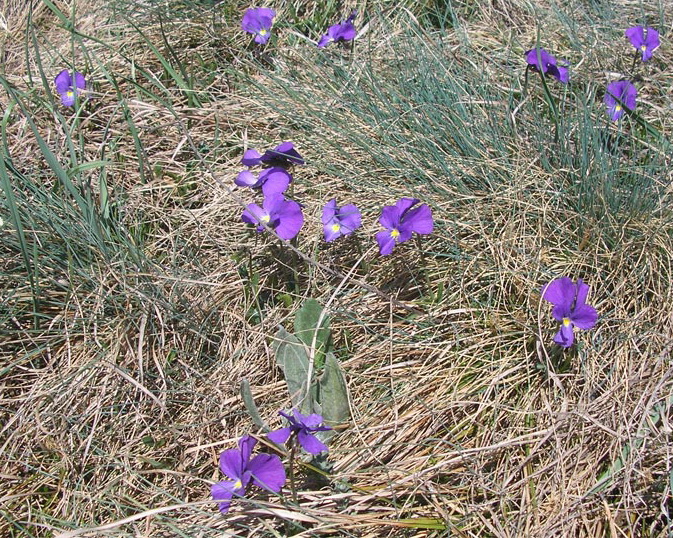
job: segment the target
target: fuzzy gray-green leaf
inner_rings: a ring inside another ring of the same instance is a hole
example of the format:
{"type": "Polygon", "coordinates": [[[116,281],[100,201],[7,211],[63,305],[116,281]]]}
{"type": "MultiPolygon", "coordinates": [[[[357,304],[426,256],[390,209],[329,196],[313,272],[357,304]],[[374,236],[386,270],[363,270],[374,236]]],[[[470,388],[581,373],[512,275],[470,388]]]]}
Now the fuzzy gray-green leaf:
{"type": "Polygon", "coordinates": [[[294,335],[288,332],[281,326],[275,336],[274,349],[277,363],[283,371],[291,398],[292,404],[302,412],[312,412],[313,404],[315,400],[315,387],[312,387],[311,393],[307,398],[307,384],[309,365],[309,357],[304,344],[294,335]]]}
{"type": "Polygon", "coordinates": [[[323,373],[320,379],[319,385],[320,403],[322,415],[326,424],[333,427],[349,421],[350,415],[347,387],[345,377],[337,359],[333,353],[327,353],[323,373]]]}
{"type": "Polygon", "coordinates": [[[305,300],[296,314],[295,321],[295,334],[306,345],[308,349],[311,349],[315,337],[315,359],[317,367],[321,367],[324,362],[324,355],[329,350],[330,336],[330,321],[328,316],[324,315],[322,319],[323,309],[319,302],[314,299],[310,298],[305,300]]]}

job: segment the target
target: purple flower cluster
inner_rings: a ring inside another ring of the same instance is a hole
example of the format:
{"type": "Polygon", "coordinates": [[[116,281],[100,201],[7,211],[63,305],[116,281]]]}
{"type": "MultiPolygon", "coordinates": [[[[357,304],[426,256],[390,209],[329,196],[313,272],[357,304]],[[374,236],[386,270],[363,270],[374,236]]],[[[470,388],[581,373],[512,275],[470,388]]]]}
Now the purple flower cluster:
{"type": "MultiPolygon", "coordinates": [[[[222,451],[219,459],[220,469],[229,480],[220,481],[211,486],[211,497],[218,502],[219,509],[223,514],[228,512],[233,498],[244,496],[249,485],[252,484],[268,491],[279,493],[286,482],[286,472],[279,456],[265,453],[261,453],[252,458],[251,457],[258,440],[247,434],[239,440],[239,448],[222,451]]],[[[288,427],[281,428],[268,434],[268,439],[279,444],[297,440],[300,446],[310,454],[318,454],[327,450],[327,446],[315,437],[316,432],[332,430],[323,424],[323,416],[316,414],[304,415],[295,409],[291,414],[279,412],[289,423],[288,427]]]]}
{"type": "Polygon", "coordinates": [[[265,196],[282,193],[287,189],[293,178],[287,169],[296,164],[304,164],[304,161],[296,150],[291,142],[284,142],[272,150],[268,150],[262,155],[254,149],[247,150],[240,162],[249,168],[239,173],[235,180],[235,184],[242,187],[261,188],[265,196]],[[267,167],[256,175],[249,169],[259,165],[267,167]]]}
{"type": "MultiPolygon", "coordinates": [[[[234,182],[241,187],[260,188],[265,196],[261,206],[254,203],[248,204],[242,215],[242,221],[255,226],[260,233],[269,227],[282,239],[289,240],[297,236],[304,223],[304,219],[301,206],[296,201],[286,199],[284,193],[293,179],[288,170],[291,166],[305,164],[304,160],[291,142],[285,142],[263,154],[251,148],[245,152],[241,162],[249,168],[239,173],[234,182]],[[268,166],[256,174],[249,167],[268,166]]],[[[433,220],[431,210],[427,204],[417,205],[421,200],[410,198],[401,198],[394,206],[384,206],[379,222],[386,229],[376,234],[381,256],[391,254],[395,244],[409,240],[413,233],[428,234],[433,231],[433,220]]],[[[343,236],[348,236],[362,225],[362,215],[354,204],[339,205],[334,197],[325,204],[321,215],[325,242],[331,242],[343,236]]]]}
{"type": "MultiPolygon", "coordinates": [[[[273,9],[265,8],[248,8],[244,14],[241,22],[241,26],[244,31],[254,36],[254,41],[259,44],[263,45],[267,43],[271,36],[271,30],[276,13],[273,9]]],[[[355,39],[357,32],[353,22],[357,14],[357,10],[353,10],[347,19],[337,24],[330,26],[326,34],[321,37],[317,44],[318,48],[323,48],[334,42],[340,42],[351,41],[355,39]]]]}
{"type": "MultiPolygon", "coordinates": [[[[626,111],[633,111],[636,106],[638,90],[630,81],[624,79],[608,83],[604,99],[608,114],[612,121],[616,121],[623,117],[626,111]]],[[[652,58],[654,52],[660,45],[659,32],[652,28],[639,26],[635,26],[625,30],[625,35],[630,42],[641,56],[642,61],[645,62],[652,58]]]]}
{"type": "Polygon", "coordinates": [[[303,224],[303,216],[300,205],[296,202],[285,198],[284,193],[293,179],[288,170],[294,164],[303,165],[304,161],[291,142],[284,142],[273,149],[267,150],[263,155],[254,149],[250,149],[245,152],[241,162],[250,168],[239,173],[235,180],[235,184],[242,187],[261,188],[264,195],[262,206],[254,203],[248,204],[242,215],[243,221],[257,226],[258,231],[265,231],[265,226],[274,230],[281,239],[288,240],[294,238],[299,232],[303,224]],[[256,175],[249,169],[256,166],[263,166],[267,167],[256,175]]]}
{"type": "MultiPolygon", "coordinates": [[[[617,80],[609,83],[603,101],[606,106],[609,117],[612,121],[616,121],[623,117],[626,111],[632,111],[636,108],[637,88],[627,80],[617,80]]],[[[551,75],[563,83],[569,83],[568,67],[558,65],[555,57],[543,48],[534,48],[523,53],[529,68],[536,70],[542,73],[551,75]]],[[[625,35],[638,53],[642,54],[642,61],[645,62],[652,58],[654,51],[660,46],[659,31],[649,27],[635,26],[625,30],[625,35]]]]}

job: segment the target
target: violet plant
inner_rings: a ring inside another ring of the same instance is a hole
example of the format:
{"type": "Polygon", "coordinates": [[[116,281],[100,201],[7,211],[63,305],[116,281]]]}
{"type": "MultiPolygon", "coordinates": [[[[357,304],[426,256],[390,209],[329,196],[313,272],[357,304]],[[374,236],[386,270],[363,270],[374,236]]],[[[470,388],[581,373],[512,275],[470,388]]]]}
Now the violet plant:
{"type": "MultiPolygon", "coordinates": [[[[347,422],[350,416],[347,387],[344,374],[334,353],[330,327],[330,318],[317,300],[308,298],[295,313],[294,334],[280,326],[274,338],[272,346],[277,363],[284,375],[292,406],[292,415],[281,413],[288,418],[290,431],[298,435],[300,430],[304,432],[299,440],[310,454],[315,446],[303,435],[321,432],[320,437],[323,442],[331,435],[330,428],[335,425],[347,422]],[[313,415],[319,415],[326,425],[322,428],[313,415]]],[[[268,431],[270,427],[262,421],[249,388],[244,379],[241,389],[243,400],[249,414],[258,426],[268,431]]],[[[286,433],[284,429],[279,437],[286,433]]]]}
{"type": "Polygon", "coordinates": [[[255,225],[258,232],[265,231],[265,226],[274,230],[280,239],[289,240],[297,236],[303,224],[304,220],[300,205],[296,202],[292,200],[287,200],[281,193],[273,193],[264,197],[262,206],[252,203],[247,205],[241,217],[244,222],[255,225]]]}
{"type": "Polygon", "coordinates": [[[635,26],[625,30],[625,35],[636,50],[637,55],[640,52],[643,63],[652,58],[654,51],[660,46],[659,31],[649,27],[635,26]]]}
{"type": "Polygon", "coordinates": [[[254,149],[248,149],[244,154],[241,163],[249,167],[253,166],[264,165],[271,167],[280,167],[286,169],[293,165],[301,165],[306,164],[304,160],[294,147],[293,142],[283,142],[274,148],[265,151],[263,155],[254,149]]]}
{"type": "Polygon", "coordinates": [[[322,416],[316,413],[307,415],[302,414],[298,410],[293,409],[291,415],[280,410],[279,414],[287,420],[290,425],[269,433],[267,437],[272,441],[279,444],[296,441],[307,453],[316,455],[327,450],[327,446],[316,437],[315,433],[323,431],[328,431],[333,428],[323,425],[324,420],[322,416]]]}
{"type": "Polygon", "coordinates": [[[250,8],[246,10],[242,19],[241,26],[244,31],[253,35],[256,43],[262,45],[267,43],[271,36],[271,30],[276,13],[273,9],[265,8],[250,8]]]}
{"type": "Polygon", "coordinates": [[[85,77],[82,73],[75,71],[71,74],[67,69],[63,69],[54,79],[55,88],[61,99],[61,103],[66,107],[70,107],[74,106],[77,97],[82,96],[86,89],[87,85],[85,77]]]}
{"type": "Polygon", "coordinates": [[[250,170],[245,170],[240,172],[234,181],[237,186],[255,188],[260,188],[265,196],[269,196],[273,194],[281,194],[285,192],[293,179],[291,174],[283,168],[277,167],[262,170],[257,175],[250,170]]]}
{"type": "Polygon", "coordinates": [[[558,110],[555,101],[547,84],[547,77],[550,76],[555,78],[560,82],[567,85],[569,81],[569,70],[567,66],[559,65],[555,57],[546,50],[540,47],[535,47],[523,53],[527,63],[527,67],[524,88],[527,87],[528,76],[528,72],[532,70],[539,73],[544,93],[545,100],[548,104],[552,114],[551,118],[555,126],[555,138],[558,142],[559,136],[559,123],[558,110]]]}
{"type": "Polygon", "coordinates": [[[575,284],[569,277],[563,277],[553,281],[545,286],[542,291],[542,298],[554,305],[552,316],[561,323],[561,327],[554,337],[554,342],[564,348],[570,348],[574,342],[574,328],[585,330],[593,328],[597,321],[598,315],[595,308],[585,303],[590,287],[579,278],[575,284]]]}
{"type": "Polygon", "coordinates": [[[347,19],[329,27],[327,33],[321,37],[317,44],[318,48],[323,48],[332,43],[339,42],[353,41],[357,35],[357,31],[353,23],[354,20],[357,15],[357,10],[353,10],[347,19]]]}
{"type": "Polygon", "coordinates": [[[289,462],[288,462],[290,481],[290,485],[293,497],[296,503],[296,487],[294,471],[294,463],[298,445],[311,455],[316,456],[328,450],[327,446],[316,437],[316,433],[329,431],[333,428],[323,425],[324,420],[322,416],[316,413],[305,415],[295,409],[289,414],[282,411],[278,413],[288,421],[289,426],[278,429],[267,434],[267,438],[275,443],[282,444],[289,443],[289,462]]]}
{"type": "Polygon", "coordinates": [[[330,242],[334,241],[340,237],[350,235],[361,226],[361,213],[355,205],[351,204],[347,204],[341,207],[337,206],[336,199],[332,199],[324,206],[321,219],[323,226],[324,238],[326,242],[330,242]]]}
{"type": "Polygon", "coordinates": [[[247,434],[239,440],[239,448],[227,450],[221,453],[219,460],[222,473],[230,479],[211,485],[211,493],[213,500],[218,502],[219,510],[224,514],[228,512],[233,497],[240,497],[244,496],[249,485],[252,484],[261,488],[278,494],[284,485],[286,480],[285,470],[279,456],[265,453],[260,453],[251,459],[252,452],[258,441],[247,434]]]}
{"type": "Polygon", "coordinates": [[[524,53],[528,67],[545,75],[551,75],[562,83],[567,84],[569,80],[569,72],[568,68],[557,64],[556,58],[543,48],[533,48],[524,53]]]}
{"type": "Polygon", "coordinates": [[[384,207],[379,222],[386,229],[376,234],[376,239],[379,246],[380,254],[384,256],[390,254],[395,246],[410,239],[414,232],[423,235],[430,234],[433,230],[434,223],[430,207],[426,204],[422,204],[415,207],[421,200],[413,198],[402,198],[393,205],[384,207]]]}
{"type": "MultiPolygon", "coordinates": [[[[280,326],[272,345],[277,363],[284,375],[292,406],[291,411],[278,413],[287,420],[287,425],[269,433],[267,438],[275,443],[287,443],[289,447],[289,472],[292,494],[296,499],[296,490],[294,480],[294,460],[299,446],[312,456],[312,468],[328,472],[328,463],[322,456],[327,450],[326,442],[335,433],[331,427],[348,422],[350,415],[346,380],[338,360],[333,352],[329,316],[315,299],[306,299],[295,315],[294,335],[280,326]]],[[[245,407],[255,424],[266,431],[271,429],[261,418],[248,383],[244,378],[241,385],[241,394],[245,407]]]]}
{"type": "Polygon", "coordinates": [[[255,188],[261,188],[265,196],[285,192],[293,178],[288,169],[294,165],[304,165],[305,161],[296,150],[292,142],[283,142],[275,148],[266,151],[263,155],[254,149],[248,149],[241,160],[241,164],[250,167],[239,173],[234,181],[237,186],[255,188]],[[255,175],[249,168],[260,166],[267,167],[255,175]]]}
{"type": "Polygon", "coordinates": [[[636,108],[637,90],[635,86],[630,82],[626,80],[614,81],[608,84],[604,99],[608,114],[612,121],[618,121],[625,113],[625,109],[632,111],[636,108]]]}

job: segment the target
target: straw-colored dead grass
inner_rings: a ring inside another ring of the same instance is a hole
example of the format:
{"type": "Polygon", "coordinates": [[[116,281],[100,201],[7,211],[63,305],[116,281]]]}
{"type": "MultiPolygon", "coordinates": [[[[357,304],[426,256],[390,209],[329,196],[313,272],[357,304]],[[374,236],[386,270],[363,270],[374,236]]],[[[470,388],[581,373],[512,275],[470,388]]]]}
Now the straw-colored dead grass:
{"type": "MultiPolygon", "coordinates": [[[[437,232],[422,242],[427,253],[460,252],[453,257],[420,256],[412,245],[386,260],[369,251],[353,276],[345,277],[361,255],[352,241],[348,251],[320,245],[319,210],[332,193],[350,188],[319,166],[341,157],[330,144],[303,147],[300,133],[286,130],[273,108],[232,91],[224,82],[200,108],[189,107],[183,96],[172,101],[176,115],[125,86],[129,110],[143,142],[146,183],[141,181],[137,154],[112,90],[101,85],[98,108],[86,122],[109,123],[116,150],[111,153],[110,182],[126,199],[122,217],[131,225],[142,222],[147,267],[133,267],[123,259],[91,266],[92,281],[44,281],[52,296],[44,302],[42,330],[31,330],[29,285],[16,277],[3,333],[0,454],[2,535],[45,535],[90,527],[88,535],[165,536],[281,535],[293,531],[280,520],[303,522],[307,529],[295,535],[422,536],[446,534],[431,527],[437,519],[458,536],[664,536],[670,531],[671,461],[673,251],[667,220],[635,218],[624,227],[624,238],[613,247],[604,243],[599,229],[587,231],[581,244],[570,245],[555,238],[574,235],[577,221],[548,196],[555,182],[536,165],[537,157],[522,152],[509,186],[494,194],[447,197],[427,192],[437,220],[437,232]],[[220,480],[216,456],[253,428],[238,395],[240,379],[247,378],[264,418],[275,426],[277,410],[290,403],[269,345],[278,323],[290,328],[294,311],[305,296],[326,302],[335,294],[331,325],[349,383],[352,423],[331,442],[329,459],[334,465],[331,486],[306,484],[298,493],[299,507],[260,497],[253,503],[240,501],[226,518],[208,501],[210,481],[220,480]],[[296,171],[295,193],[306,205],[307,223],[298,245],[312,263],[281,250],[268,238],[252,235],[239,224],[240,198],[228,192],[247,136],[260,148],[291,137],[312,166],[296,171]],[[595,329],[579,336],[581,352],[568,352],[566,369],[558,368],[562,353],[549,345],[554,328],[547,304],[540,304],[539,286],[558,275],[583,276],[592,286],[591,300],[603,317],[595,329]],[[192,145],[214,146],[206,162],[195,157],[192,145]],[[599,478],[619,460],[623,465],[601,483],[599,478]],[[249,286],[250,267],[260,276],[258,288],[249,286]],[[299,276],[295,291],[285,284],[295,273],[299,276]],[[289,294],[293,304],[285,305],[278,294],[289,294]],[[355,281],[378,288],[379,295],[355,281]]],[[[485,38],[497,42],[503,37],[487,30],[503,24],[524,26],[531,12],[510,2],[484,11],[474,24],[485,38]]],[[[395,196],[366,180],[353,196],[365,213],[364,252],[370,247],[376,211],[395,196]]],[[[8,148],[26,174],[42,168],[34,141],[17,122],[8,148]]],[[[3,45],[15,62],[4,65],[8,80],[24,85],[23,25],[17,25],[3,45]]],[[[406,187],[384,171],[367,169],[368,158],[353,147],[351,186],[376,173],[401,195],[406,187]]],[[[151,71],[158,63],[127,26],[121,29],[127,54],[151,71]]],[[[53,29],[53,16],[42,7],[34,13],[34,24],[68,51],[67,32],[53,29]]],[[[99,62],[121,76],[130,76],[130,66],[112,50],[92,45],[99,62]]],[[[93,127],[85,132],[90,159],[98,158],[106,140],[93,127]]],[[[58,149],[57,128],[43,110],[37,120],[44,135],[58,149]]],[[[5,259],[2,273],[21,273],[20,261],[5,259]]],[[[160,43],[156,24],[143,29],[160,43]]],[[[54,59],[47,72],[58,72],[62,65],[54,59]]]]}

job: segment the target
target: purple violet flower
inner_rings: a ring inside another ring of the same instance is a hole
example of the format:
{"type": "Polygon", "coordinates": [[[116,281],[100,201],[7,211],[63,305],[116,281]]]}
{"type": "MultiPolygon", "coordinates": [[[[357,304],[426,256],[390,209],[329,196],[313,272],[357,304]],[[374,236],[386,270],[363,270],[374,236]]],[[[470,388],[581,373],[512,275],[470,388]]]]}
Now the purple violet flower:
{"type": "Polygon", "coordinates": [[[245,152],[243,157],[241,163],[246,166],[256,166],[262,164],[261,158],[261,154],[254,149],[250,149],[245,152]]]}
{"type": "Polygon", "coordinates": [[[333,42],[353,40],[356,36],[357,32],[353,24],[353,21],[357,15],[357,10],[353,10],[348,18],[344,21],[329,27],[327,33],[321,37],[317,45],[319,48],[323,48],[332,43],[333,42]]]}
{"type": "Polygon", "coordinates": [[[254,149],[250,149],[245,152],[243,157],[240,162],[249,167],[261,165],[265,165],[271,167],[289,168],[293,164],[303,165],[305,162],[300,155],[294,148],[293,142],[283,142],[275,148],[267,151],[262,155],[254,149]]]}
{"type": "Polygon", "coordinates": [[[250,482],[259,487],[277,493],[281,491],[286,479],[286,474],[280,458],[276,455],[261,453],[250,459],[253,450],[258,441],[247,434],[239,440],[239,449],[232,449],[222,452],[220,456],[220,468],[223,474],[232,479],[219,482],[211,486],[212,499],[219,502],[219,510],[223,513],[227,513],[230,507],[231,499],[235,496],[243,496],[250,482]]]}
{"type": "Polygon", "coordinates": [[[615,121],[621,118],[625,113],[624,108],[630,110],[634,110],[636,106],[637,90],[635,86],[630,82],[626,80],[612,81],[608,86],[604,99],[604,103],[607,107],[611,120],[615,121]]]}
{"type": "Polygon", "coordinates": [[[68,70],[64,69],[56,76],[54,81],[57,93],[60,95],[62,104],[65,106],[70,107],[75,104],[76,96],[80,96],[86,89],[86,81],[84,76],[81,72],[74,71],[74,82],[73,78],[68,70]]]}
{"type": "Polygon", "coordinates": [[[552,312],[554,319],[561,322],[561,326],[554,338],[554,342],[565,348],[572,346],[574,341],[574,335],[573,326],[585,330],[590,329],[596,324],[598,317],[597,311],[593,307],[586,304],[586,300],[590,287],[579,278],[575,284],[569,277],[563,277],[553,281],[544,287],[542,291],[542,298],[554,305],[552,312]]]}
{"type": "Polygon", "coordinates": [[[261,188],[264,195],[269,196],[273,194],[284,193],[288,186],[292,181],[292,175],[284,169],[278,167],[274,167],[262,170],[257,176],[249,170],[245,170],[239,173],[235,180],[235,184],[242,187],[261,188]]]}
{"type": "Polygon", "coordinates": [[[294,164],[303,165],[305,162],[300,155],[294,148],[293,142],[283,142],[272,150],[267,150],[264,155],[260,157],[260,162],[268,166],[286,168],[294,164]]]}
{"type": "Polygon", "coordinates": [[[569,72],[567,67],[559,66],[554,56],[542,48],[534,48],[525,52],[525,57],[527,62],[530,67],[543,73],[548,74],[556,78],[562,83],[567,84],[569,80],[569,72]]]}
{"type": "Polygon", "coordinates": [[[241,25],[244,31],[254,35],[254,41],[259,44],[266,44],[271,35],[271,29],[276,12],[268,8],[249,8],[244,14],[241,25]]]}
{"type": "Polygon", "coordinates": [[[378,232],[376,236],[381,255],[387,255],[391,253],[395,245],[411,238],[413,232],[420,234],[430,234],[433,229],[433,219],[431,209],[426,203],[412,209],[421,200],[410,198],[402,198],[394,205],[384,207],[379,222],[386,230],[378,232]]]}
{"type": "Polygon", "coordinates": [[[264,227],[261,223],[265,224],[276,232],[281,239],[289,240],[295,237],[299,232],[303,224],[303,216],[300,205],[296,202],[291,200],[286,200],[282,194],[276,193],[265,197],[261,208],[258,204],[248,204],[242,215],[242,220],[247,223],[256,225],[258,232],[264,231],[264,227]]]}
{"type": "Polygon", "coordinates": [[[657,30],[649,27],[645,28],[641,26],[636,26],[626,30],[625,35],[636,49],[642,53],[642,61],[646,62],[652,57],[654,50],[660,46],[659,34],[657,30]]]}
{"type": "Polygon", "coordinates": [[[331,199],[324,207],[322,215],[322,219],[325,241],[330,242],[341,236],[348,235],[361,226],[361,214],[355,205],[351,204],[344,205],[340,208],[337,206],[336,199],[331,199]]]}
{"type": "Polygon", "coordinates": [[[323,416],[316,414],[304,415],[296,410],[292,410],[292,416],[281,411],[278,413],[282,416],[289,422],[289,426],[269,433],[267,436],[270,440],[276,443],[285,443],[292,434],[296,434],[299,443],[305,451],[311,454],[317,454],[327,450],[327,446],[316,438],[313,434],[320,431],[327,431],[333,429],[327,426],[323,425],[323,416]]]}

